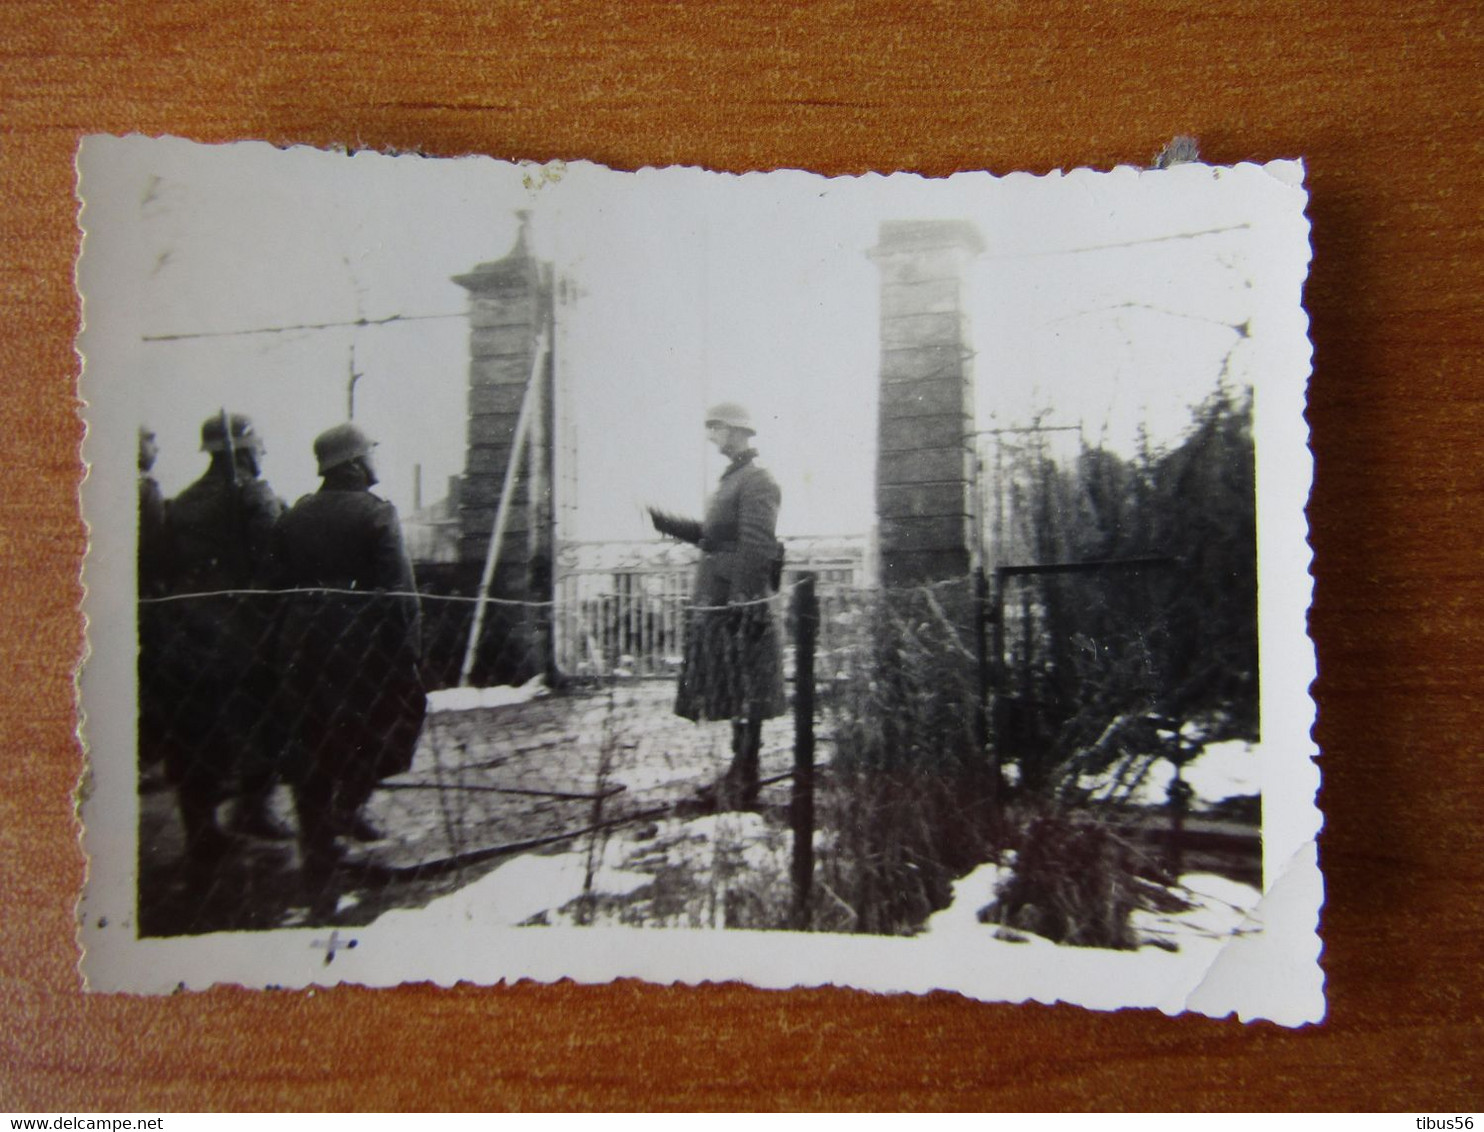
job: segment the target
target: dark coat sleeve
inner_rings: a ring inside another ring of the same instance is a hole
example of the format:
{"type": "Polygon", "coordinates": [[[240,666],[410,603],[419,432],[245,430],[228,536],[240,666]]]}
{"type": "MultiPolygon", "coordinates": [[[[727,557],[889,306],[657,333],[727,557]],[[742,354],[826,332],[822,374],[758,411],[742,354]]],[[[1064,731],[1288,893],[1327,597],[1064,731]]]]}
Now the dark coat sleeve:
{"type": "Polygon", "coordinates": [[[265,482],[255,478],[242,481],[238,486],[241,530],[247,549],[248,564],[255,585],[268,585],[273,569],[273,547],[275,527],[284,510],[283,503],[265,482]]]}
{"type": "Polygon", "coordinates": [[[416,584],[410,560],[405,548],[399,518],[395,507],[389,502],[378,500],[379,505],[374,526],[373,573],[376,588],[386,590],[397,595],[394,599],[406,644],[414,657],[420,658],[422,653],[420,604],[416,591],[416,584]]]}
{"type": "Polygon", "coordinates": [[[693,545],[699,545],[702,538],[703,527],[701,521],[683,518],[649,507],[650,518],[655,528],[659,533],[693,545]]]}
{"type": "Polygon", "coordinates": [[[415,589],[410,561],[405,549],[399,520],[395,507],[389,502],[379,501],[374,528],[374,542],[372,552],[373,572],[376,588],[409,593],[415,589]]]}

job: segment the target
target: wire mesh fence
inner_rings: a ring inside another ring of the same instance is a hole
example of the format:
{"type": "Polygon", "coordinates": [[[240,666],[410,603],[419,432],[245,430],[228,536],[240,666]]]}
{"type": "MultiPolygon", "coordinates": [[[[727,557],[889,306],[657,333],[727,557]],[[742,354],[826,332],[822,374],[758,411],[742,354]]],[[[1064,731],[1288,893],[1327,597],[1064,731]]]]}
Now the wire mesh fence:
{"type": "MultiPolygon", "coordinates": [[[[247,590],[140,600],[140,930],[145,936],[361,922],[447,898],[477,902],[502,924],[603,923],[913,933],[950,900],[954,880],[1014,842],[992,725],[997,657],[1020,657],[1019,644],[996,655],[984,619],[994,604],[973,578],[890,592],[811,580],[790,584],[756,613],[775,624],[788,711],[761,720],[755,795],[743,806],[728,805],[717,791],[737,765],[736,729],[728,718],[685,718],[682,673],[698,610],[675,610],[677,670],[657,672],[615,649],[591,672],[564,672],[553,644],[562,621],[598,638],[615,607],[494,602],[479,650],[485,671],[510,674],[499,687],[451,687],[472,621],[472,599],[459,595],[247,590]]],[[[639,589],[629,625],[670,616],[673,595],[639,589]]]]}
{"type": "MultiPolygon", "coordinates": [[[[482,667],[511,674],[512,683],[482,690],[447,686],[470,626],[472,601],[468,597],[315,590],[281,592],[241,590],[141,600],[139,617],[140,913],[143,934],[178,934],[372,918],[389,907],[416,905],[466,885],[514,853],[570,847],[614,828],[705,809],[705,791],[725,770],[732,753],[726,724],[699,725],[675,714],[677,679],[624,674],[621,665],[606,665],[601,673],[549,680],[552,605],[495,601],[483,626],[482,667]]],[[[760,805],[777,805],[791,760],[790,720],[779,716],[762,724],[760,805]]]]}

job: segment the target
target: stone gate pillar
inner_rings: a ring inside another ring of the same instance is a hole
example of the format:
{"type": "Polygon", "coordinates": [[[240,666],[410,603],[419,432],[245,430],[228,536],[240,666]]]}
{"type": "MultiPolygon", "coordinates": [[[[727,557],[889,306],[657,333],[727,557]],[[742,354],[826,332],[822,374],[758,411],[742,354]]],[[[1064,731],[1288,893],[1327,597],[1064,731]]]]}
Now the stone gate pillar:
{"type": "Polygon", "coordinates": [[[976,227],[965,221],[883,221],[878,245],[869,252],[881,272],[881,355],[876,488],[881,582],[888,587],[966,577],[976,564],[972,523],[974,388],[968,319],[963,307],[964,271],[970,259],[985,249],[976,227]]]}
{"type": "MultiPolygon", "coordinates": [[[[476,582],[487,554],[523,403],[530,389],[532,403],[524,457],[515,467],[516,480],[490,594],[527,602],[550,602],[552,590],[552,270],[529,249],[528,217],[522,213],[520,230],[510,254],[452,278],[469,292],[470,347],[466,455],[458,502],[460,564],[476,582]],[[543,337],[547,345],[537,364],[543,337]]],[[[508,614],[491,624],[491,661],[482,666],[487,678],[518,679],[549,664],[549,636],[530,615],[520,621],[508,614]]]]}

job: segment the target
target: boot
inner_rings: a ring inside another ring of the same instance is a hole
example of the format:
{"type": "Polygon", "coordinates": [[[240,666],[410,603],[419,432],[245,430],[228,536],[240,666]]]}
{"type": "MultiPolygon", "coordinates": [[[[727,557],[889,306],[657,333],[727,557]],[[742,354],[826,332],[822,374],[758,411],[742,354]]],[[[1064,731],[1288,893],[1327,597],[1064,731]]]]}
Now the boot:
{"type": "Polygon", "coordinates": [[[202,788],[192,783],[183,783],[178,789],[178,801],[185,835],[187,864],[197,870],[212,868],[230,849],[230,840],[217,824],[215,793],[209,788],[202,788]]]}
{"type": "Polygon", "coordinates": [[[334,827],[337,834],[361,843],[375,842],[385,839],[386,834],[365,816],[362,810],[376,787],[375,781],[351,777],[340,783],[334,802],[334,827]]]}
{"type": "Polygon", "coordinates": [[[343,857],[343,851],[336,841],[326,807],[321,799],[312,797],[306,800],[301,792],[296,798],[298,802],[301,900],[308,908],[308,922],[314,925],[331,922],[338,906],[339,892],[336,870],[343,857]]]}
{"type": "Polygon", "coordinates": [[[292,840],[294,832],[275,817],[271,807],[272,787],[271,782],[267,788],[256,789],[240,798],[234,806],[228,829],[233,833],[252,838],[274,841],[292,840]]]}
{"type": "Polygon", "coordinates": [[[303,856],[300,874],[301,901],[308,908],[308,924],[322,924],[331,922],[338,908],[341,882],[335,873],[341,857],[341,851],[331,839],[328,843],[305,844],[300,848],[303,856]]]}
{"type": "Polygon", "coordinates": [[[361,843],[368,843],[380,841],[386,838],[387,834],[367,818],[364,814],[356,813],[343,818],[339,828],[342,835],[361,843]]]}
{"type": "Polygon", "coordinates": [[[718,784],[717,793],[717,809],[724,811],[756,810],[759,792],[759,763],[761,722],[740,720],[733,723],[733,761],[718,784]]]}

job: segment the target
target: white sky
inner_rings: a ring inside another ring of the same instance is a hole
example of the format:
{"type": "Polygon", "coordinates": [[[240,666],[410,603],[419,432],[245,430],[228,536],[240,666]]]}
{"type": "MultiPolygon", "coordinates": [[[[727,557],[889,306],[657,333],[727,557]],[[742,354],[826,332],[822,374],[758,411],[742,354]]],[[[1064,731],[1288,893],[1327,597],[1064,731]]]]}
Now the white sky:
{"type": "Polygon", "coordinates": [[[864,533],[873,521],[879,272],[868,256],[884,219],[969,219],[988,244],[970,271],[969,312],[975,350],[979,428],[1026,423],[1038,410],[1129,452],[1141,423],[1158,444],[1175,441],[1224,368],[1234,383],[1261,385],[1265,312],[1296,304],[1272,280],[1289,279],[1272,251],[1278,227],[1303,221],[1282,203],[1289,186],[1253,167],[1097,174],[826,179],[797,171],[740,177],[677,169],[624,174],[585,164],[543,171],[481,159],[433,160],[137,139],[90,139],[83,154],[86,398],[106,407],[106,424],[128,433],[148,422],[162,446],[156,476],[169,496],[200,475],[199,424],[222,407],[251,414],[268,445],[263,474],[288,501],[317,486],[310,441],[344,416],[351,345],[360,373],[355,418],[381,441],[382,490],[405,514],[413,505],[413,465],[422,465],[424,503],[437,499],[464,462],[468,296],[450,277],[510,251],[520,208],[531,209],[536,252],[576,285],[579,299],[562,309],[558,356],[578,434],[577,519],[570,538],[642,538],[645,501],[697,515],[720,464],[705,448],[700,423],[705,405],[724,398],[746,401],[760,422],[757,446],[784,488],[783,534],[864,533]],[[396,315],[454,315],[382,326],[243,335],[233,331],[396,315]],[[223,335],[147,342],[151,335],[223,335]]]}

